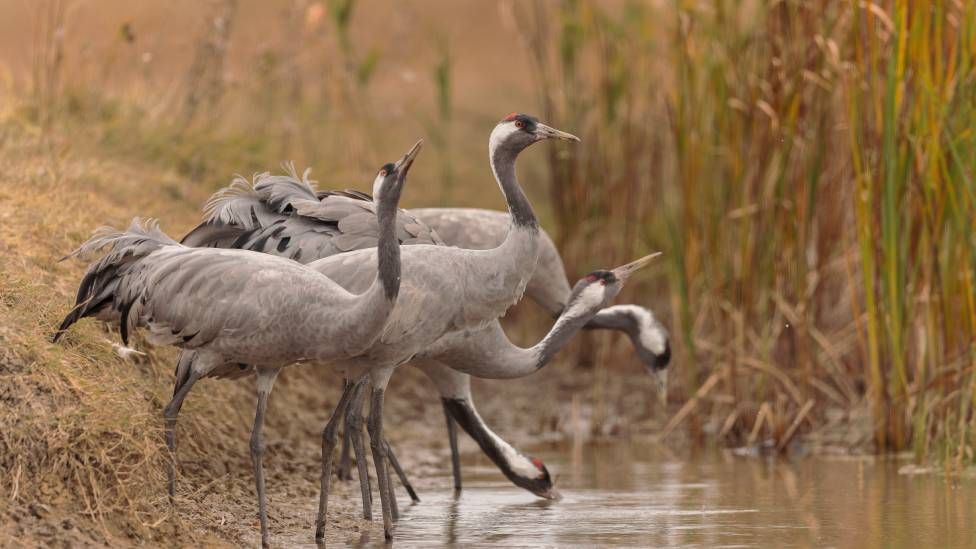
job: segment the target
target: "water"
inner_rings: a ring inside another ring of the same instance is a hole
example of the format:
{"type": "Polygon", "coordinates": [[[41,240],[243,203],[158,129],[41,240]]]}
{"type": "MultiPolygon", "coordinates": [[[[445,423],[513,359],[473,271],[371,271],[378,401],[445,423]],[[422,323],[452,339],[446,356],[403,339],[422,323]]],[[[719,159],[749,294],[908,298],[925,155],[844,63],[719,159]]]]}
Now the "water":
{"type": "Polygon", "coordinates": [[[402,516],[395,533],[397,547],[464,546],[547,546],[572,547],[611,546],[714,547],[976,547],[976,480],[949,482],[936,477],[898,475],[901,463],[891,460],[805,458],[792,462],[736,458],[717,452],[677,456],[658,446],[618,444],[535,452],[559,478],[558,485],[564,496],[561,501],[543,501],[508,484],[487,461],[473,458],[465,463],[465,490],[459,499],[452,494],[450,477],[443,477],[444,491],[424,489],[420,505],[401,504],[402,516]]]}

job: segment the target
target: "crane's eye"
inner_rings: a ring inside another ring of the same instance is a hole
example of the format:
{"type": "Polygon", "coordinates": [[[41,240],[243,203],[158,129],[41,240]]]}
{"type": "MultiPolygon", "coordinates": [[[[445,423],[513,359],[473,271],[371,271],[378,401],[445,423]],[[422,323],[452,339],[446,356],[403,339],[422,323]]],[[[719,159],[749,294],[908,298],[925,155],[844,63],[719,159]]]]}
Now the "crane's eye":
{"type": "Polygon", "coordinates": [[[516,120],[515,122],[515,126],[518,128],[522,128],[524,127],[524,123],[520,120],[516,120]]]}
{"type": "Polygon", "coordinates": [[[386,177],[388,174],[387,170],[384,169],[379,172],[379,176],[382,177],[386,177]]]}

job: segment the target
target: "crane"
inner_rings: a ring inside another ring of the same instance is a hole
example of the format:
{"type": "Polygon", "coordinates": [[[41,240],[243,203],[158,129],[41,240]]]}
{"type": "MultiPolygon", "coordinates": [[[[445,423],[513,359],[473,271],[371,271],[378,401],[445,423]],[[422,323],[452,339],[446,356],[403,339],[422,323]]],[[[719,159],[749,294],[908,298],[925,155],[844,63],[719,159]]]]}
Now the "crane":
{"type": "Polygon", "coordinates": [[[201,377],[232,377],[251,370],[256,373],[257,403],[250,444],[260,515],[262,544],[267,547],[269,539],[263,467],[263,423],[269,395],[279,371],[285,366],[303,361],[332,362],[359,355],[373,346],[387,326],[399,297],[401,266],[400,247],[395,236],[395,217],[406,175],[422,145],[419,141],[398,163],[383,165],[376,178],[373,191],[378,191],[379,248],[373,255],[375,275],[365,292],[353,294],[316,270],[283,258],[246,250],[189,248],[165,236],[156,222],[135,220],[126,232],[103,227],[71,255],[87,259],[106,247],[108,251],[90,265],[80,285],[76,302],[53,337],[54,342],[79,319],[89,316],[118,323],[125,344],[132,328],[145,327],[151,343],[195,350],[193,359],[167,410],[177,409],[194,382],[201,377]]]}
{"type": "MultiPolygon", "coordinates": [[[[577,282],[566,299],[567,306],[545,337],[531,347],[523,348],[511,342],[496,321],[478,332],[453,333],[444,337],[414,359],[414,363],[435,382],[449,420],[459,423],[510,481],[540,497],[551,499],[558,497],[551,476],[541,460],[522,454],[491,431],[474,408],[470,390],[470,377],[501,379],[519,378],[536,372],[549,363],[554,354],[564,347],[575,333],[606,307],[610,299],[616,296],[630,276],[660,254],[649,255],[615,269],[594,271],[577,282]]],[[[456,488],[460,487],[458,462],[454,461],[456,488]]],[[[456,447],[452,442],[452,454],[456,456],[456,447]]]]}

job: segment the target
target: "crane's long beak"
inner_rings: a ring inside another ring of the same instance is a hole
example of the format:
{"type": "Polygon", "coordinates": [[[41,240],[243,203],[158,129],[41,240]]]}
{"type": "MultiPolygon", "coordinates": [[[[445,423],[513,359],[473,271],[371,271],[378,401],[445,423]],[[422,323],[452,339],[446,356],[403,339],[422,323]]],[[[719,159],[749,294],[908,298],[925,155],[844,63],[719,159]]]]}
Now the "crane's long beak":
{"type": "Polygon", "coordinates": [[[541,123],[537,123],[535,133],[541,139],[549,139],[553,138],[563,140],[581,142],[580,138],[574,135],[551,127],[541,123]]]}
{"type": "Polygon", "coordinates": [[[652,372],[652,376],[656,383],[656,387],[660,404],[665,407],[667,406],[668,390],[668,373],[669,371],[666,367],[652,372]]]}
{"type": "Polygon", "coordinates": [[[413,146],[397,163],[397,170],[399,173],[401,178],[405,176],[411,167],[413,162],[421,150],[424,140],[420,138],[413,146]]]}
{"type": "Polygon", "coordinates": [[[655,258],[663,254],[660,252],[656,252],[624,265],[616,268],[612,270],[613,274],[622,282],[625,282],[633,273],[647,265],[655,258]]]}
{"type": "Polygon", "coordinates": [[[549,500],[553,500],[557,501],[562,499],[563,496],[559,490],[557,490],[555,486],[551,486],[550,488],[543,492],[536,493],[536,495],[542,498],[549,500]]]}

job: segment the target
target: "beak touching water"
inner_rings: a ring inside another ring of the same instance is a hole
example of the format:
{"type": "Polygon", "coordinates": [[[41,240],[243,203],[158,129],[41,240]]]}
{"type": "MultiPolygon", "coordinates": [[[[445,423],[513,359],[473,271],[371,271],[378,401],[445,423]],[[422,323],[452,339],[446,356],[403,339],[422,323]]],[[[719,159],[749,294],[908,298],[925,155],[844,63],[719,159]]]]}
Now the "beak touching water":
{"type": "Polygon", "coordinates": [[[555,484],[543,492],[537,492],[536,495],[547,500],[558,501],[562,499],[562,494],[556,489],[555,484]]]}
{"type": "Polygon", "coordinates": [[[660,404],[665,407],[667,406],[668,388],[668,374],[669,370],[666,368],[662,368],[653,372],[652,371],[652,376],[656,383],[656,387],[660,404]]]}
{"type": "Polygon", "coordinates": [[[404,177],[407,173],[412,165],[413,162],[419,153],[422,147],[424,140],[420,138],[413,146],[396,164],[397,170],[399,173],[400,177],[404,177]]]}
{"type": "Polygon", "coordinates": [[[650,263],[650,261],[663,254],[660,252],[656,252],[627,264],[616,268],[611,271],[623,284],[633,273],[650,263]]]}
{"type": "Polygon", "coordinates": [[[553,138],[563,140],[579,142],[582,141],[577,136],[551,127],[541,123],[537,123],[535,133],[541,139],[546,139],[553,138]]]}

